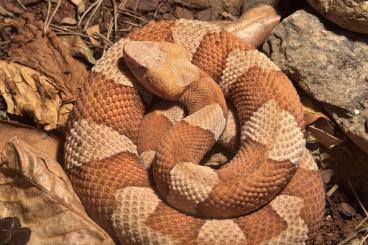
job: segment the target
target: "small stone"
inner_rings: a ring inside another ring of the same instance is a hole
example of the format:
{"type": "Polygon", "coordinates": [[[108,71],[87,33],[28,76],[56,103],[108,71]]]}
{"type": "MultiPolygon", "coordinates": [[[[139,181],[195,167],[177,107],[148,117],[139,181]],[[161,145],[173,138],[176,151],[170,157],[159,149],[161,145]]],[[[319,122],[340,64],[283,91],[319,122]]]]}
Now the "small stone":
{"type": "Polygon", "coordinates": [[[169,12],[171,9],[171,7],[169,3],[167,2],[165,2],[165,3],[159,6],[158,11],[159,13],[163,14],[169,12]]]}
{"type": "Polygon", "coordinates": [[[203,10],[196,13],[195,15],[195,19],[202,21],[208,21],[215,20],[217,19],[219,14],[217,10],[213,8],[210,8],[203,10]]]}
{"type": "Polygon", "coordinates": [[[169,13],[166,13],[162,15],[162,19],[167,20],[174,20],[177,18],[175,16],[169,13]]]}
{"type": "Polygon", "coordinates": [[[360,113],[361,112],[357,109],[354,109],[354,113],[355,115],[359,115],[360,113]]]}
{"type": "Polygon", "coordinates": [[[327,184],[331,181],[332,177],[334,174],[334,170],[330,169],[324,169],[326,170],[322,170],[321,173],[321,177],[324,183],[327,184]]]}
{"type": "Polygon", "coordinates": [[[177,18],[182,19],[193,19],[194,17],[192,12],[187,9],[181,7],[177,7],[175,10],[175,14],[177,18]]]}
{"type": "Polygon", "coordinates": [[[356,210],[347,203],[340,203],[337,208],[340,213],[348,217],[352,217],[356,215],[356,210]]]}
{"type": "Polygon", "coordinates": [[[156,10],[158,6],[159,0],[140,0],[139,2],[138,9],[144,12],[156,11],[154,10],[156,10]]]}

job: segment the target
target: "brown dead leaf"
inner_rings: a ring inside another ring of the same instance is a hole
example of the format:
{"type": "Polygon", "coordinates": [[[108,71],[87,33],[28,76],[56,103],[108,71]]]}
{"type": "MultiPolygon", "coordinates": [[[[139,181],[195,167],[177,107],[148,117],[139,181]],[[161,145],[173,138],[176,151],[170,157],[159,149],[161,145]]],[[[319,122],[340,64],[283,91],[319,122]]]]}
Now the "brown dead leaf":
{"type": "Polygon", "coordinates": [[[98,45],[100,44],[99,39],[95,37],[100,33],[99,25],[97,24],[92,26],[91,26],[86,29],[86,32],[90,39],[93,44],[98,45]]]}
{"type": "Polygon", "coordinates": [[[23,226],[27,227],[31,229],[31,235],[29,244],[115,244],[108,234],[95,224],[87,215],[78,197],[75,193],[67,177],[59,164],[55,161],[47,156],[45,156],[37,150],[18,138],[13,138],[5,147],[1,156],[0,167],[0,217],[15,216],[19,218],[23,226]]]}
{"type": "Polygon", "coordinates": [[[325,120],[330,121],[329,117],[325,115],[325,114],[321,112],[321,107],[309,98],[310,97],[304,96],[300,96],[303,107],[304,116],[305,124],[306,126],[311,124],[315,122],[320,119],[324,119],[325,120]]]}
{"type": "Polygon", "coordinates": [[[0,5],[0,15],[3,16],[14,17],[14,14],[6,9],[5,8],[4,6],[0,5]]]}
{"type": "Polygon", "coordinates": [[[4,61],[0,61],[0,94],[4,99],[6,103],[8,113],[21,116],[30,116],[38,125],[42,126],[47,130],[53,129],[65,124],[66,120],[65,116],[60,117],[60,112],[66,105],[62,105],[62,101],[60,97],[59,91],[51,79],[30,68],[12,62],[4,61]]]}
{"type": "Polygon", "coordinates": [[[72,25],[76,25],[77,24],[77,20],[73,17],[64,17],[60,22],[60,24],[72,25]]]}
{"type": "Polygon", "coordinates": [[[93,64],[97,63],[93,55],[93,51],[89,48],[80,36],[72,35],[68,35],[70,36],[59,36],[63,43],[68,47],[71,52],[73,56],[83,56],[89,63],[93,64]]]}
{"type": "Polygon", "coordinates": [[[246,11],[237,21],[233,21],[229,23],[223,24],[223,28],[228,31],[233,33],[240,38],[248,42],[257,48],[261,44],[262,44],[274,28],[278,25],[280,21],[280,17],[273,8],[269,5],[259,5],[246,11]]]}
{"type": "Polygon", "coordinates": [[[70,0],[73,4],[77,6],[78,12],[80,14],[84,12],[86,8],[85,1],[83,0],[70,0]]]}
{"type": "Polygon", "coordinates": [[[30,12],[15,19],[7,18],[0,22],[0,32],[6,27],[11,26],[17,30],[11,37],[12,42],[9,51],[9,60],[13,61],[33,69],[50,78],[50,82],[57,90],[63,104],[71,102],[75,100],[81,87],[87,78],[88,74],[85,65],[72,57],[69,51],[53,32],[49,31],[45,36],[43,33],[43,22],[34,20],[34,17],[30,12]]]}
{"type": "Polygon", "coordinates": [[[331,149],[337,145],[343,142],[344,141],[340,139],[329,133],[328,132],[316,127],[312,125],[312,126],[307,127],[307,132],[318,142],[325,146],[326,148],[331,149]]]}
{"type": "Polygon", "coordinates": [[[62,155],[63,141],[59,138],[52,136],[48,134],[44,131],[30,126],[17,123],[0,120],[0,152],[2,152],[4,147],[12,138],[16,137],[20,138],[30,145],[39,150],[38,151],[52,159],[62,159],[62,155]]]}

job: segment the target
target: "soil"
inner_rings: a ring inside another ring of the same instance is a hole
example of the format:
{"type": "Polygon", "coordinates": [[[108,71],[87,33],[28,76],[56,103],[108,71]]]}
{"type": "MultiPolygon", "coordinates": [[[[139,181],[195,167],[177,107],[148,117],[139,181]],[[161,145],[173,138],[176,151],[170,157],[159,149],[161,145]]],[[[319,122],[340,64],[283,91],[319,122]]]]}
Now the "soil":
{"type": "MultiPolygon", "coordinates": [[[[27,13],[33,15],[35,19],[44,21],[56,7],[59,1],[60,5],[56,12],[49,27],[57,35],[69,35],[78,34],[92,50],[94,56],[97,60],[110,45],[151,20],[186,18],[206,21],[219,20],[231,20],[232,16],[225,12],[221,13],[214,8],[202,9],[195,9],[179,2],[183,1],[142,0],[138,1],[133,0],[123,1],[96,1],[84,0],[85,7],[75,5],[69,0],[51,1],[51,11],[49,10],[48,1],[34,0],[0,0],[0,4],[8,12],[10,17],[17,18],[27,13]],[[98,42],[93,42],[88,36],[86,29],[99,24],[100,36],[98,42]],[[96,2],[101,2],[100,6],[91,11],[85,16],[78,16],[78,8],[88,9],[96,2]],[[93,16],[90,14],[95,10],[93,16]]],[[[368,176],[368,164],[360,163],[366,160],[357,160],[357,158],[366,159],[366,155],[358,150],[356,146],[342,135],[345,142],[331,149],[327,149],[318,143],[309,143],[308,145],[319,165],[325,183],[326,195],[326,208],[325,215],[316,244],[348,244],[345,240],[351,236],[355,239],[360,237],[364,237],[366,230],[358,234],[356,227],[366,216],[364,212],[364,204],[368,203],[367,196],[361,196],[364,191],[364,176],[368,176]]],[[[0,34],[0,59],[9,59],[12,55],[10,47],[17,41],[10,38],[18,30],[6,26],[0,10],[0,24],[3,28],[0,34]]],[[[0,111],[6,109],[6,105],[0,95],[0,111]]],[[[91,69],[91,64],[82,59],[87,66],[91,69]]],[[[336,134],[342,134],[336,127],[336,134]]]]}

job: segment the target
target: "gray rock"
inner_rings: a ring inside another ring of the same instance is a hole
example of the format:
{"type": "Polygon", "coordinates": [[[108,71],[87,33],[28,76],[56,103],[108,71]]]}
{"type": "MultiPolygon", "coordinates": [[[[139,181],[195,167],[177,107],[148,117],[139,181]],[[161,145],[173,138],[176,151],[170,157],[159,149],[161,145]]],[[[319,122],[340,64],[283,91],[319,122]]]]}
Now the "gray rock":
{"type": "Polygon", "coordinates": [[[368,42],[360,35],[344,31],[338,27],[304,10],[299,10],[285,19],[276,28],[263,45],[262,50],[294,81],[306,92],[314,98],[323,103],[325,108],[347,135],[351,139],[368,154],[368,136],[367,132],[368,106],[368,42]]]}

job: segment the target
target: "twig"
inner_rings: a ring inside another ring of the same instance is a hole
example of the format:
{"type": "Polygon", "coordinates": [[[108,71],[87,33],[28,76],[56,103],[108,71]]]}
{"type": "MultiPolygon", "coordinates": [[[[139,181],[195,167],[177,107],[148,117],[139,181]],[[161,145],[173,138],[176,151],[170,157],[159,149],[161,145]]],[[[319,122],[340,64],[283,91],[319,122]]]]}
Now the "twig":
{"type": "Polygon", "coordinates": [[[119,4],[118,8],[119,10],[124,8],[128,0],[124,0],[119,4]]]}
{"type": "Polygon", "coordinates": [[[158,18],[157,17],[158,10],[162,7],[161,6],[165,4],[165,2],[161,2],[157,7],[154,14],[154,18],[158,18]]]}
{"type": "Polygon", "coordinates": [[[221,13],[222,16],[226,18],[228,18],[234,21],[238,19],[233,15],[225,11],[221,13]]]}
{"type": "Polygon", "coordinates": [[[104,0],[98,0],[98,2],[96,6],[87,20],[87,21],[84,28],[83,29],[85,32],[87,28],[88,28],[89,24],[90,21],[97,11],[101,5],[104,0]]]}
{"type": "Polygon", "coordinates": [[[118,29],[118,24],[117,22],[119,13],[118,12],[117,5],[115,0],[112,0],[113,5],[114,23],[114,32],[116,33],[118,29]]]}
{"type": "Polygon", "coordinates": [[[43,31],[45,35],[47,30],[48,30],[49,26],[51,23],[57,11],[61,4],[61,0],[58,0],[57,4],[53,12],[50,17],[49,15],[51,11],[51,3],[52,2],[48,1],[48,10],[46,18],[44,25],[44,29],[43,31]]]}
{"type": "Polygon", "coordinates": [[[124,20],[121,22],[128,24],[132,26],[141,27],[142,27],[142,25],[134,23],[129,21],[124,20]]]}
{"type": "Polygon", "coordinates": [[[78,32],[74,31],[64,28],[61,27],[53,24],[50,25],[52,29],[60,32],[64,32],[65,34],[76,35],[87,38],[89,38],[89,36],[78,32]]]}
{"type": "Polygon", "coordinates": [[[336,184],[325,194],[329,197],[331,197],[333,193],[337,190],[339,186],[336,184]]]}
{"type": "Polygon", "coordinates": [[[368,212],[364,206],[356,192],[351,183],[350,180],[347,180],[347,181],[349,185],[352,190],[353,194],[357,200],[363,211],[368,218],[368,212]]]}
{"type": "Polygon", "coordinates": [[[24,10],[28,10],[27,9],[20,0],[17,0],[17,2],[24,10]]]}
{"type": "Polygon", "coordinates": [[[104,36],[102,34],[98,33],[96,33],[97,36],[102,39],[110,46],[114,45],[113,44],[113,43],[104,36]]]}
{"type": "Polygon", "coordinates": [[[363,245],[364,243],[368,238],[368,234],[361,240],[360,245],[363,245]]]}
{"type": "Polygon", "coordinates": [[[125,10],[121,12],[123,13],[123,14],[128,16],[131,17],[132,17],[141,21],[145,23],[147,23],[147,20],[141,17],[136,15],[133,11],[133,14],[131,11],[125,10]]]}
{"type": "MultiPolygon", "coordinates": [[[[106,40],[110,40],[111,30],[112,32],[113,19],[111,19],[111,20],[108,27],[106,38],[106,40]]],[[[106,43],[104,48],[105,50],[106,48],[106,43]]]]}

